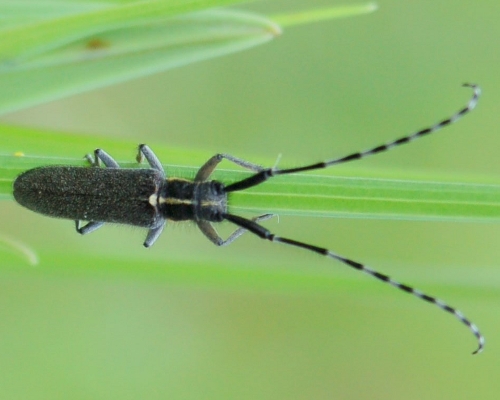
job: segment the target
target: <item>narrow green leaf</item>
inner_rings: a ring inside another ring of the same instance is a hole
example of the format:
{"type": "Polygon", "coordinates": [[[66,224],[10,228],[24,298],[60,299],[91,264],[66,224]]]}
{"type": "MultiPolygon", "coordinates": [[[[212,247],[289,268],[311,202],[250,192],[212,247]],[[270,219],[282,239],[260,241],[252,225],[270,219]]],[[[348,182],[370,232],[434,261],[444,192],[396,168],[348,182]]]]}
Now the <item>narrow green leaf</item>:
{"type": "Polygon", "coordinates": [[[0,44],[0,60],[5,63],[14,63],[31,54],[39,54],[50,48],[55,48],[92,34],[96,34],[125,26],[129,24],[136,24],[141,21],[147,22],[147,20],[171,17],[192,12],[206,10],[213,7],[226,6],[242,2],[244,0],[149,0],[116,6],[112,6],[97,10],[39,22],[3,30],[1,31],[2,37],[0,44]]]}
{"type": "MultiPolygon", "coordinates": [[[[158,72],[190,63],[239,51],[267,42],[282,32],[275,22],[247,12],[208,10],[214,7],[236,4],[243,0],[150,0],[139,2],[120,1],[110,2],[69,2],[64,4],[49,2],[7,2],[0,5],[0,22],[2,39],[0,49],[0,114],[158,72]]],[[[373,11],[375,6],[371,3],[363,6],[338,7],[278,16],[277,20],[285,25],[294,25],[326,19],[356,15],[373,11]]]]}
{"type": "MultiPolygon", "coordinates": [[[[285,215],[362,217],[394,219],[448,220],[469,221],[476,220],[491,221],[500,219],[500,184],[466,183],[440,180],[430,174],[426,180],[412,180],[360,177],[360,172],[345,176],[299,174],[277,177],[255,188],[231,194],[231,210],[236,211],[247,211],[254,214],[273,213],[285,215]]],[[[31,129],[0,126],[0,134],[3,139],[2,146],[4,153],[0,155],[0,198],[6,199],[11,197],[13,179],[24,170],[43,165],[63,164],[70,165],[87,165],[82,156],[89,151],[88,142],[103,147],[125,167],[137,167],[134,160],[136,144],[67,134],[42,132],[31,129]]],[[[170,160],[165,169],[183,177],[193,177],[201,164],[209,158],[211,154],[189,150],[152,146],[161,160],[170,160]]],[[[233,182],[249,175],[246,171],[220,169],[213,176],[227,183],[233,182]]]]}
{"type": "Polygon", "coordinates": [[[32,54],[27,53],[7,64],[0,71],[0,114],[46,101],[157,72],[194,62],[242,50],[266,42],[281,32],[274,23],[255,15],[236,11],[211,10],[168,18],[164,18],[154,15],[147,19],[128,20],[124,25],[110,25],[107,30],[94,35],[94,25],[88,25],[87,35],[61,45],[58,38],[51,43],[38,43],[40,48],[32,48],[32,54]]]}
{"type": "Polygon", "coordinates": [[[67,1],[63,2],[49,1],[26,1],[12,0],[10,1],[4,0],[0,2],[0,28],[5,29],[7,25],[11,26],[25,24],[37,20],[46,19],[52,17],[91,11],[104,8],[110,5],[106,3],[76,2],[67,1]]]}

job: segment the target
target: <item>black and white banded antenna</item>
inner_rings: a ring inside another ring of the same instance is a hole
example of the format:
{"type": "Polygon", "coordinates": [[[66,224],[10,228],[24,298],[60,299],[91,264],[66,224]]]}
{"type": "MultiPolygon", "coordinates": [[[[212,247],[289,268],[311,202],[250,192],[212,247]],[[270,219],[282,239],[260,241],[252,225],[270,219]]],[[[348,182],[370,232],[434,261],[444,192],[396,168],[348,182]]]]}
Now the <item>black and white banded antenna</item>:
{"type": "MultiPolygon", "coordinates": [[[[357,270],[365,273],[396,288],[428,302],[453,315],[470,330],[477,340],[478,346],[473,354],[480,353],[484,347],[485,340],[477,326],[460,311],[437,298],[426,294],[410,286],[398,282],[386,275],[376,271],[360,263],[336,254],[330,250],[287,238],[277,236],[255,221],[250,220],[234,215],[226,213],[224,218],[264,239],[274,242],[282,243],[314,252],[327,257],[335,259],[357,270]]],[[[431,134],[457,121],[476,107],[481,91],[477,85],[471,84],[462,85],[473,89],[473,95],[466,106],[450,117],[439,122],[434,125],[387,143],[364,151],[353,153],[343,157],[309,165],[285,169],[273,168],[263,169],[250,177],[226,186],[225,191],[230,192],[238,191],[259,185],[271,178],[276,176],[328,168],[328,167],[356,160],[387,151],[417,139],[431,134]]]]}

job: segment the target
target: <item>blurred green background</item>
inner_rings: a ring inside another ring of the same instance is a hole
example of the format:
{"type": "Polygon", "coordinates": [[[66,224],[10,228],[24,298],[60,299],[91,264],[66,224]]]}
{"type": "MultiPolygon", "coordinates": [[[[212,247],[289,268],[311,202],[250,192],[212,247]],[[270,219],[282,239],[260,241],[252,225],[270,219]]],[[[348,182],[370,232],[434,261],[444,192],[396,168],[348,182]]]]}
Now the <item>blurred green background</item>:
{"type": "MultiPolygon", "coordinates": [[[[454,304],[479,325],[488,340],[483,355],[470,356],[476,345],[471,335],[450,316],[336,263],[302,251],[267,243],[248,235],[226,248],[215,248],[192,226],[170,224],[153,249],[142,248],[145,231],[110,225],[84,238],[76,234],[72,222],[48,219],[22,209],[12,201],[4,201],[0,210],[3,234],[27,243],[38,252],[42,263],[33,268],[5,248],[0,267],[0,399],[346,399],[497,399],[499,389],[500,324],[498,306],[500,302],[500,224],[282,217],[265,224],[282,235],[324,246],[389,274],[454,304]]],[[[295,27],[269,44],[246,51],[4,116],[2,122],[108,137],[114,136],[126,141],[198,149],[207,153],[225,152],[272,165],[280,152],[282,167],[339,156],[393,139],[446,117],[465,103],[471,93],[459,86],[464,82],[480,83],[484,93],[477,110],[461,122],[435,136],[390,153],[330,171],[338,175],[347,170],[373,175],[392,173],[410,177],[425,173],[470,180],[498,182],[500,106],[499,2],[379,0],[379,10],[371,15],[295,27]]],[[[332,1],[275,0],[245,4],[242,8],[269,15],[316,6],[334,6],[332,1]]],[[[92,140],[82,154],[101,145],[92,140]]],[[[131,144],[130,160],[136,151],[131,144]]]]}

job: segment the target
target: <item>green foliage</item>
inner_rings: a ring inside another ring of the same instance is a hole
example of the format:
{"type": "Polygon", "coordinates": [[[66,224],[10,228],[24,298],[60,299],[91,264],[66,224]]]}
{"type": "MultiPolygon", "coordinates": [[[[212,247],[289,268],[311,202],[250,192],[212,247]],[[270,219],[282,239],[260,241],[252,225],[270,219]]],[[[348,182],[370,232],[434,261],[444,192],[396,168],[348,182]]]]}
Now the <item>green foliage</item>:
{"type": "MultiPolygon", "coordinates": [[[[243,0],[150,0],[138,2],[125,2],[112,6],[106,3],[67,3],[62,7],[44,3],[0,4],[0,15],[4,16],[0,29],[2,39],[0,46],[0,113],[5,113],[59,98],[151,74],[199,61],[240,51],[267,42],[281,33],[280,27],[271,20],[248,12],[223,10],[212,10],[216,7],[238,4],[243,0]]],[[[313,13],[280,16],[287,25],[322,19],[338,18],[373,11],[373,6],[361,6],[319,10],[313,13]]]]}

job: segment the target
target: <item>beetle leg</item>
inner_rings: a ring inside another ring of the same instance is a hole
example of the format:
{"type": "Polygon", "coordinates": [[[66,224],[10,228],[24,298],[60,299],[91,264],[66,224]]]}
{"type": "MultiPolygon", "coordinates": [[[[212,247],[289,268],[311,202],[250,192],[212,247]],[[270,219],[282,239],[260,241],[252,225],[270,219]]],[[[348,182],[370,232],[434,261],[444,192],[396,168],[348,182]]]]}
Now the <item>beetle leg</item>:
{"type": "Polygon", "coordinates": [[[108,153],[101,149],[96,149],[94,152],[94,157],[93,157],[89,154],[88,153],[85,157],[93,167],[99,167],[101,166],[101,162],[108,168],[120,168],[119,164],[111,157],[108,153]]]}
{"type": "Polygon", "coordinates": [[[237,165],[249,170],[256,172],[260,172],[264,169],[262,166],[237,158],[228,154],[219,153],[210,158],[199,170],[194,180],[196,182],[202,182],[207,180],[220,162],[224,159],[232,162],[237,165]]]}
{"type": "Polygon", "coordinates": [[[155,242],[158,238],[162,232],[165,226],[166,222],[163,222],[162,224],[157,227],[153,228],[151,228],[148,232],[145,242],[143,244],[145,248],[151,247],[155,242]]]}
{"type": "MultiPolygon", "coordinates": [[[[226,240],[222,239],[210,222],[203,220],[198,220],[197,224],[202,233],[213,243],[218,246],[226,246],[232,243],[247,231],[247,230],[243,228],[239,228],[232,233],[226,240]]],[[[269,219],[275,216],[275,214],[263,214],[265,215],[258,216],[251,219],[252,221],[257,222],[264,221],[269,219]]]]}
{"type": "Polygon", "coordinates": [[[104,225],[104,222],[100,222],[96,221],[88,222],[85,226],[81,227],[81,221],[79,220],[75,220],[75,224],[77,232],[83,235],[90,233],[98,229],[104,225]]]}
{"type": "Polygon", "coordinates": [[[138,150],[138,154],[136,158],[137,162],[140,163],[144,160],[144,157],[146,159],[151,167],[151,168],[155,169],[159,171],[164,175],[165,175],[165,173],[162,165],[160,161],[154,153],[150,148],[150,147],[144,144],[140,144],[138,150]]]}

